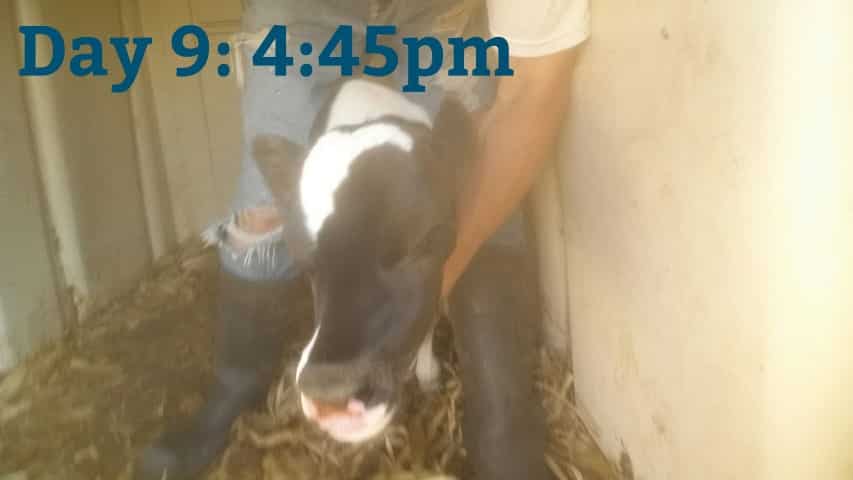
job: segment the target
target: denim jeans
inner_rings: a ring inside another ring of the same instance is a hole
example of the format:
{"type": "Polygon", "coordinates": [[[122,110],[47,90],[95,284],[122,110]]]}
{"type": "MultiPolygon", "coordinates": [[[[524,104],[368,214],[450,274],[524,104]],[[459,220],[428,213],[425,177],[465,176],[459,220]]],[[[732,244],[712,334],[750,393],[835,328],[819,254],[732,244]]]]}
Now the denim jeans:
{"type": "MultiPolygon", "coordinates": [[[[218,245],[222,266],[232,274],[248,279],[261,280],[294,276],[300,273],[289,259],[283,240],[283,225],[261,233],[241,232],[237,219],[242,214],[273,209],[275,203],[268,184],[251,155],[250,146],[254,137],[260,134],[281,135],[298,144],[305,145],[315,116],[328,96],[333,84],[341,78],[338,68],[317,65],[318,53],[340,25],[353,26],[353,54],[359,56],[364,50],[366,25],[371,24],[396,25],[398,34],[383,44],[402,46],[398,39],[405,36],[433,37],[443,40],[448,36],[484,35],[485,13],[476,3],[457,0],[391,0],[382,7],[381,0],[244,0],[243,32],[261,38],[273,24],[287,25],[288,52],[295,60],[286,76],[275,76],[272,67],[253,66],[245,69],[242,99],[243,123],[243,142],[241,170],[229,216],[213,224],[205,233],[207,240],[218,245]],[[296,71],[303,63],[312,65],[314,74],[305,78],[296,71]],[[298,46],[306,41],[315,46],[311,55],[303,55],[298,46]],[[226,239],[235,235],[243,239],[239,248],[226,239]]],[[[432,116],[436,115],[444,95],[454,93],[471,111],[488,108],[494,98],[495,81],[493,77],[448,77],[446,71],[450,62],[446,57],[441,72],[422,80],[427,89],[425,93],[406,93],[411,100],[423,106],[432,116]]],[[[526,236],[523,215],[519,209],[489,241],[507,246],[524,246],[526,236]]],[[[401,87],[405,82],[406,55],[398,50],[400,62],[391,82],[401,87]]],[[[239,46],[243,59],[251,59],[256,44],[239,46]]]]}

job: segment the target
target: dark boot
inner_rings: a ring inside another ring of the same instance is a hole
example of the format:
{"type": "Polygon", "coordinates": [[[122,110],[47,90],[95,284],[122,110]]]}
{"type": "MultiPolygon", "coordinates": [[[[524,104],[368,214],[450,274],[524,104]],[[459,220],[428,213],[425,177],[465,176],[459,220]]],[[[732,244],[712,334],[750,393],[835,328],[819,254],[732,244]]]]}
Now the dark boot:
{"type": "Polygon", "coordinates": [[[184,428],[168,432],[142,453],[136,465],[135,478],[139,480],[179,480],[195,478],[207,468],[222,452],[227,444],[233,422],[246,409],[263,400],[272,381],[280,375],[285,335],[305,313],[301,311],[311,294],[301,276],[291,280],[261,281],[246,281],[223,271],[220,275],[216,350],[214,356],[215,381],[209,392],[205,404],[184,428]]]}
{"type": "Polygon", "coordinates": [[[459,359],[463,392],[463,437],[470,465],[477,480],[544,480],[553,478],[545,464],[546,428],[544,410],[534,382],[534,370],[538,356],[537,350],[541,319],[537,298],[536,280],[529,261],[519,251],[486,245],[481,250],[457,284],[449,300],[449,315],[453,325],[455,344],[459,359]]]}

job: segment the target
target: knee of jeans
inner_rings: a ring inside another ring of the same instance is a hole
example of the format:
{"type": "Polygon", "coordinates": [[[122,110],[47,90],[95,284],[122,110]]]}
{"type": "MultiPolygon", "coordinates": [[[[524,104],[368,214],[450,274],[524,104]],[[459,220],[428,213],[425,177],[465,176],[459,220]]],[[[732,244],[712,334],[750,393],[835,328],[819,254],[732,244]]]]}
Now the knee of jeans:
{"type": "Polygon", "coordinates": [[[283,238],[284,225],[277,208],[272,205],[261,205],[242,209],[234,212],[225,219],[210,226],[203,234],[203,239],[209,244],[218,247],[222,267],[227,271],[237,276],[252,280],[276,279],[296,275],[293,271],[293,264],[287,254],[283,238]]]}

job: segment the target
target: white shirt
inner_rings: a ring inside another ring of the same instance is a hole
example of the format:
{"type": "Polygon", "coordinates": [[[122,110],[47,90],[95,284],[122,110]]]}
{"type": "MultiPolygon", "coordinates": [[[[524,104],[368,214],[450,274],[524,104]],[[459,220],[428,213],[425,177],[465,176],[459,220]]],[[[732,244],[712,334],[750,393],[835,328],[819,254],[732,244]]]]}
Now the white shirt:
{"type": "Polygon", "coordinates": [[[520,57],[535,57],[547,55],[576,46],[586,40],[589,35],[589,5],[587,0],[487,0],[488,17],[492,36],[504,37],[508,42],[510,55],[520,57]]]}

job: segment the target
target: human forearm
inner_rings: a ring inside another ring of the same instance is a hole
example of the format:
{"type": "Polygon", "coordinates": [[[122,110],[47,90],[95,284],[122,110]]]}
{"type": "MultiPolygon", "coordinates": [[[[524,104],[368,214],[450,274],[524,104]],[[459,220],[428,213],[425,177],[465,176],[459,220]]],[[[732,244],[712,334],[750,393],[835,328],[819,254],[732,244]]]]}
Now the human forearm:
{"type": "Polygon", "coordinates": [[[568,83],[575,52],[569,51],[547,57],[532,59],[516,59],[516,76],[502,81],[494,107],[483,115],[480,122],[482,145],[468,172],[458,206],[458,231],[456,248],[446,264],[443,287],[445,295],[449,292],[475,253],[521,203],[531,188],[546,161],[552,156],[568,98],[568,83]]]}

